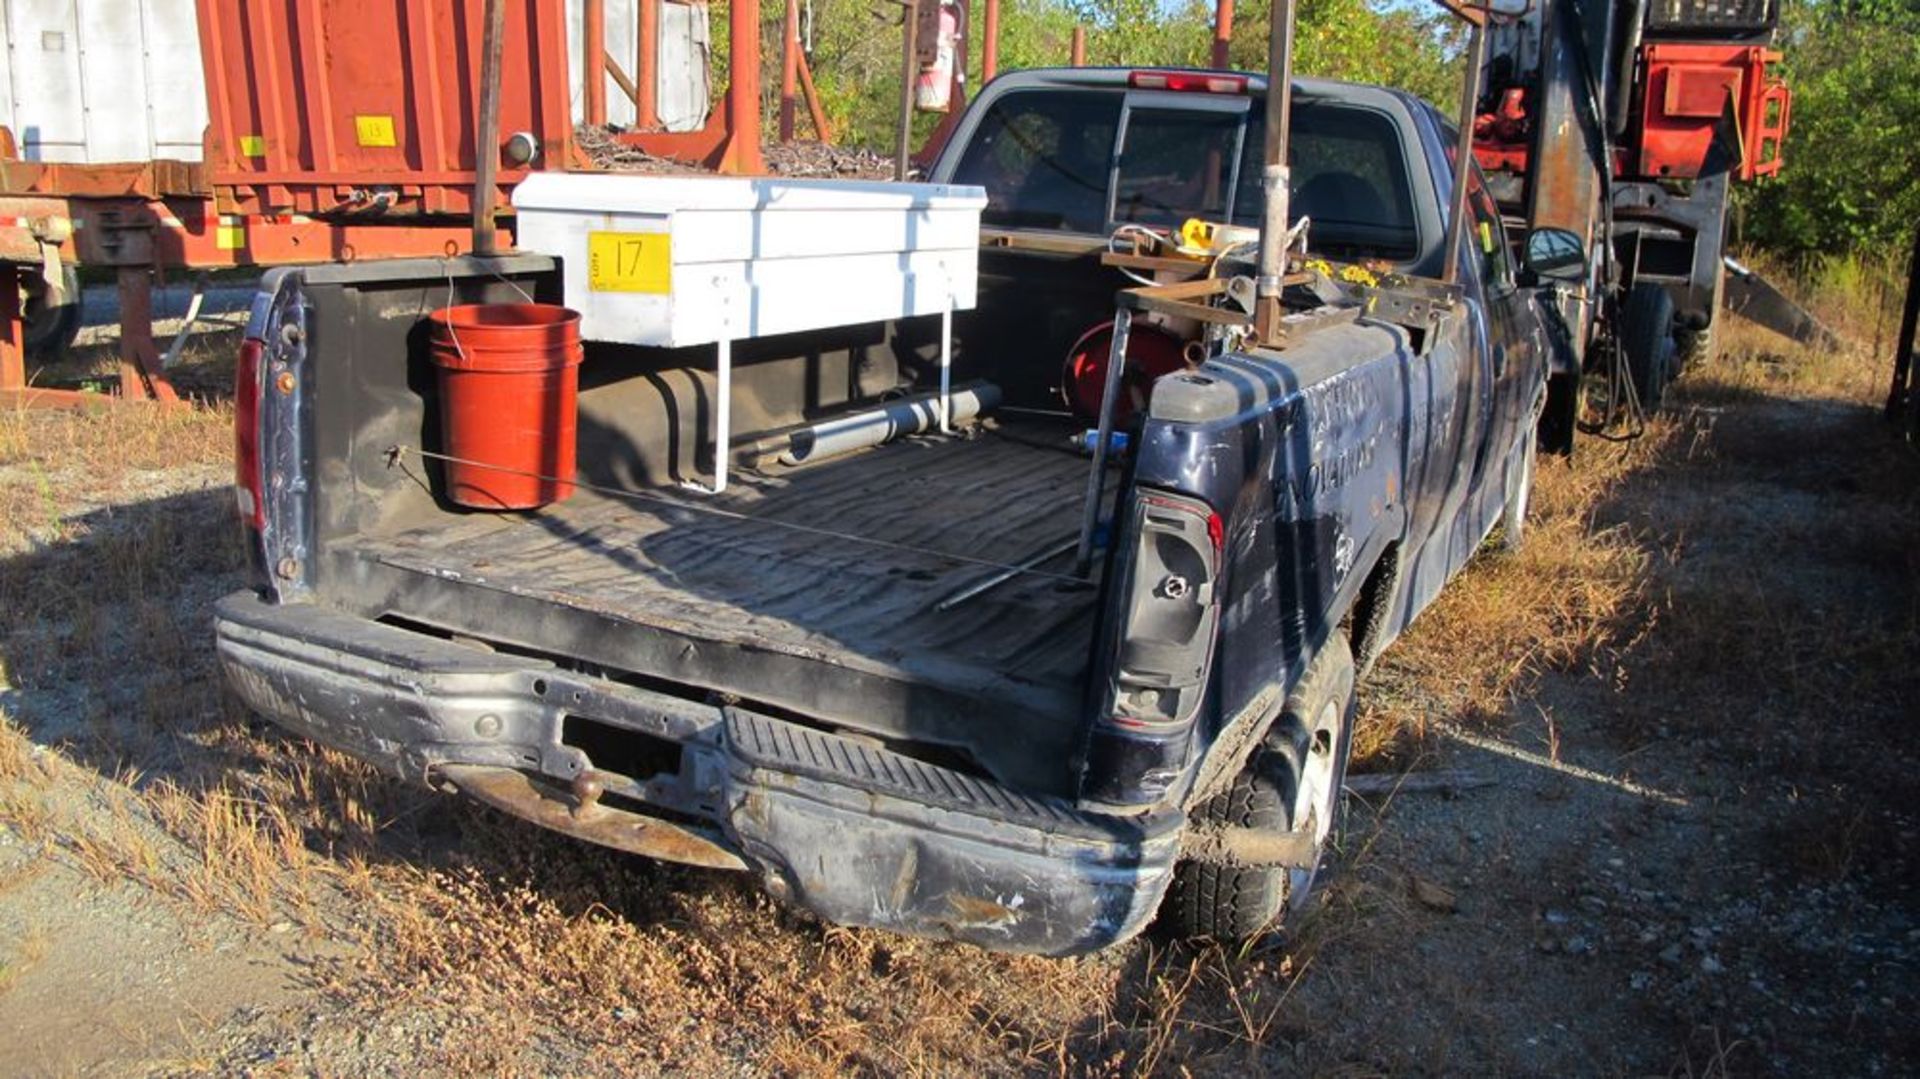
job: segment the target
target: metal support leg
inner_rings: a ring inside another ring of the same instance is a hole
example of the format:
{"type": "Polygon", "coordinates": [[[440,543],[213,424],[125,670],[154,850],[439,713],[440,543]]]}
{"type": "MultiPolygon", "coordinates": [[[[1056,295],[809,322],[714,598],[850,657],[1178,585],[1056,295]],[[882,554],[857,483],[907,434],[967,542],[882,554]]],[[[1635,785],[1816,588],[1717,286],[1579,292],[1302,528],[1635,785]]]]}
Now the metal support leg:
{"type": "Polygon", "coordinates": [[[1075,575],[1085,576],[1091,564],[1094,534],[1097,526],[1104,493],[1104,475],[1112,429],[1112,417],[1121,384],[1132,317],[1130,310],[1124,307],[1116,310],[1112,333],[1112,343],[1104,383],[1097,432],[1075,562],[1075,575]]]}
{"type": "Polygon", "coordinates": [[[202,270],[196,276],[189,302],[181,327],[172,340],[161,362],[161,369],[170,370],[177,366],[186,347],[196,332],[206,289],[210,280],[210,271],[202,270]]]}
{"type": "Polygon", "coordinates": [[[717,396],[715,410],[714,482],[711,493],[723,494],[727,484],[730,452],[731,340],[723,339],[717,344],[717,396]]]}
{"type": "Polygon", "coordinates": [[[152,270],[145,267],[122,267],[118,273],[117,284],[121,310],[120,363],[120,392],[123,399],[173,401],[178,399],[172,387],[160,373],[160,356],[153,340],[152,317],[152,270]]]}
{"type": "Polygon", "coordinates": [[[950,418],[952,413],[951,398],[951,346],[953,303],[950,292],[941,316],[940,351],[940,386],[939,417],[940,429],[943,434],[951,434],[950,418]]]}

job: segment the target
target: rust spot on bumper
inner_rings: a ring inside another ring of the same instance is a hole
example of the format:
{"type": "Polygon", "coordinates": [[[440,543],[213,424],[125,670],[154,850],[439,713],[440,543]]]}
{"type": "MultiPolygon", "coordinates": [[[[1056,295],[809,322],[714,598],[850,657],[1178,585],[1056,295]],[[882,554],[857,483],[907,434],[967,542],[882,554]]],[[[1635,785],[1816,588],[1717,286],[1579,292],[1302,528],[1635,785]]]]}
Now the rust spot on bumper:
{"type": "Polygon", "coordinates": [[[500,810],[558,832],[615,849],[652,858],[717,869],[746,869],[745,861],[723,845],[683,825],[604,805],[581,807],[542,787],[526,774],[509,768],[469,765],[447,765],[440,772],[462,792],[500,810]]]}
{"type": "Polygon", "coordinates": [[[978,928],[994,928],[1010,926],[1020,919],[1020,911],[1007,905],[975,896],[953,893],[946,897],[952,920],[956,925],[978,928]]]}

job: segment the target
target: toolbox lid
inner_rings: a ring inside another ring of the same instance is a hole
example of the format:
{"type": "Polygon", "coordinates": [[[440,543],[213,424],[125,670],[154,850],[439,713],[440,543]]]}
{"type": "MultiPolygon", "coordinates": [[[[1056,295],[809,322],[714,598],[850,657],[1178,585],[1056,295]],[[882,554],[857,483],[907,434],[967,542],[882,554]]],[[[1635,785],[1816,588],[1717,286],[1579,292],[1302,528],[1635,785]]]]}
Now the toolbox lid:
{"type": "Polygon", "coordinates": [[[981,210],[988,200],[980,186],[842,179],[805,179],[772,177],[660,176],[613,173],[543,173],[530,174],[514,190],[512,200],[516,209],[573,213],[627,213],[660,214],[690,211],[981,210]]]}

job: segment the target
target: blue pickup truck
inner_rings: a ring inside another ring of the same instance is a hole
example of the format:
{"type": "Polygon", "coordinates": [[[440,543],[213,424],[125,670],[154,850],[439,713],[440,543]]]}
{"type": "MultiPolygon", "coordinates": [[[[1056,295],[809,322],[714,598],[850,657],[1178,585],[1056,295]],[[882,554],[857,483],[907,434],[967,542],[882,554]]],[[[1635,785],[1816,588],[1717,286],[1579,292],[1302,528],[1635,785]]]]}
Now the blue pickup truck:
{"type": "MultiPolygon", "coordinates": [[[[270,272],[256,300],[238,377],[239,495],[257,582],[217,605],[218,656],[245,703],[295,733],[570,835],[650,857],[755,873],[770,891],[831,921],[1045,954],[1085,953],[1130,938],[1157,916],[1172,934],[1247,937],[1306,898],[1337,822],[1357,677],[1496,531],[1520,537],[1548,371],[1565,349],[1535,287],[1581,257],[1550,234],[1512,254],[1476,173],[1466,203],[1474,221],[1451,274],[1445,265],[1453,133],[1422,100],[1378,88],[1301,79],[1292,95],[1292,201],[1306,253],[1283,298],[1299,332],[1265,347],[1143,308],[1134,317],[1110,435],[1090,461],[1087,383],[1124,297],[1157,262],[1140,248],[1198,218],[1224,227],[1259,223],[1263,80],[1212,73],[1072,69],[1015,73],[987,86],[958,125],[929,179],[985,188],[979,305],[956,320],[952,379],[971,419],[945,435],[923,422],[937,378],[937,325],[925,319],[740,342],[734,352],[733,483],[722,496],[687,496],[680,483],[703,472],[714,398],[706,353],[589,344],[580,377],[578,492],[537,512],[469,513],[447,500],[423,319],[446,302],[560,301],[559,269],[544,255],[353,263],[270,272]],[[881,411],[895,437],[840,453],[806,452],[838,417],[881,411]]],[[[1224,250],[1208,274],[1239,272],[1224,250]]]]}

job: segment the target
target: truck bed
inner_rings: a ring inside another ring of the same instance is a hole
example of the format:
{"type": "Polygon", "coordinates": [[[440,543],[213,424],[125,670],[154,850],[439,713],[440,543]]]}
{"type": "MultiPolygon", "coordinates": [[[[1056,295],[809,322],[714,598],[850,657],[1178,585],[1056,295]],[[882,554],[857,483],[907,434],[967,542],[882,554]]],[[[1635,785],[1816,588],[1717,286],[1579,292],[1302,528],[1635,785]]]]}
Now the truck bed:
{"type": "MultiPolygon", "coordinates": [[[[1072,540],[1079,521],[1088,463],[1067,449],[1065,427],[1022,424],[969,437],[916,437],[778,475],[738,473],[725,496],[664,490],[619,495],[581,488],[569,500],[529,514],[466,514],[354,544],[359,557],[410,579],[406,592],[458,590],[475,636],[486,636],[488,593],[517,596],[608,617],[623,627],[681,638],[690,652],[707,644],[859,672],[893,685],[896,691],[868,694],[866,719],[894,709],[925,709],[936,695],[965,713],[999,704],[1003,715],[1042,713],[1053,726],[1077,714],[1090,648],[1095,588],[1069,579],[1070,551],[943,611],[940,602],[1003,571],[988,563],[1017,564],[1072,540]]],[[[637,673],[764,699],[751,684],[710,685],[712,666],[695,673],[652,669],[637,673]]],[[[805,678],[779,704],[806,713],[805,678]]]]}

